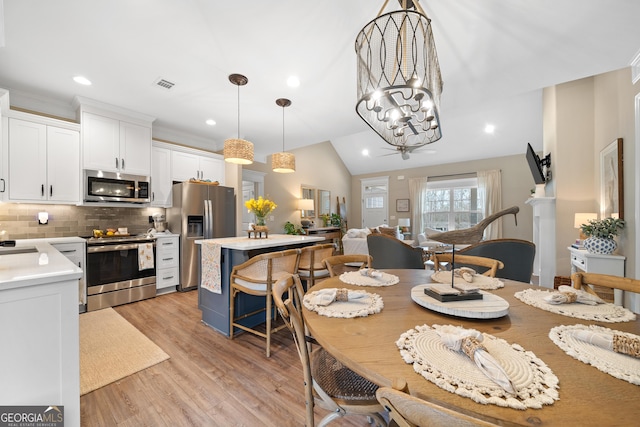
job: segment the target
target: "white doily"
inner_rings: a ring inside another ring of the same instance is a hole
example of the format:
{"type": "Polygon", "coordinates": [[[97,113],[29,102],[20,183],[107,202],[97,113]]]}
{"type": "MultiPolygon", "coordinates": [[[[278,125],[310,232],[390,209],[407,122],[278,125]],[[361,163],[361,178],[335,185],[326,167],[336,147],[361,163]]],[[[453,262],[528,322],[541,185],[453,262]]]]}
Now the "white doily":
{"type": "Polygon", "coordinates": [[[381,297],[377,294],[365,292],[365,297],[347,301],[335,301],[330,304],[325,306],[314,304],[311,301],[318,291],[314,291],[304,295],[303,303],[306,308],[319,314],[328,317],[348,318],[361,317],[365,317],[371,314],[379,313],[383,307],[383,302],[381,297]]]}
{"type": "MultiPolygon", "coordinates": [[[[475,286],[479,289],[484,290],[495,290],[504,287],[504,282],[503,282],[497,278],[490,277],[479,274],[474,274],[472,283],[467,282],[461,277],[454,277],[454,284],[468,284],[475,286]]],[[[431,280],[440,283],[451,284],[451,278],[452,274],[451,271],[440,270],[432,274],[431,280]]]]}
{"type": "Polygon", "coordinates": [[[343,272],[339,277],[340,280],[345,283],[360,286],[369,286],[376,287],[396,285],[399,281],[399,277],[395,275],[384,272],[378,272],[382,277],[371,277],[363,274],[359,271],[343,272]]]}
{"type": "Polygon", "coordinates": [[[544,298],[550,295],[554,291],[534,289],[528,289],[515,293],[514,296],[523,302],[529,305],[551,312],[574,318],[611,323],[632,321],[636,319],[636,315],[626,308],[609,303],[594,305],[590,305],[578,303],[560,304],[555,305],[547,303],[544,298]]]}
{"type": "Polygon", "coordinates": [[[422,325],[403,333],[396,343],[405,362],[411,364],[416,372],[439,387],[452,393],[469,398],[481,404],[491,404],[523,410],[529,408],[539,409],[544,405],[552,405],[558,398],[558,378],[544,362],[536,357],[531,351],[527,351],[518,344],[512,344],[488,334],[484,334],[482,343],[510,377],[517,391],[517,395],[511,394],[485,376],[470,358],[462,353],[448,349],[443,343],[436,330],[443,326],[437,325],[422,325]]]}
{"type": "Polygon", "coordinates": [[[565,325],[552,328],[549,333],[549,338],[559,347],[569,355],[580,361],[593,366],[599,370],[608,374],[616,378],[621,379],[636,385],[640,385],[640,359],[628,355],[617,353],[577,339],[571,334],[572,331],[581,329],[590,331],[611,334],[615,333],[625,335],[631,338],[638,338],[638,336],[628,333],[613,330],[596,325],[578,325],[564,326],[565,325]]]}

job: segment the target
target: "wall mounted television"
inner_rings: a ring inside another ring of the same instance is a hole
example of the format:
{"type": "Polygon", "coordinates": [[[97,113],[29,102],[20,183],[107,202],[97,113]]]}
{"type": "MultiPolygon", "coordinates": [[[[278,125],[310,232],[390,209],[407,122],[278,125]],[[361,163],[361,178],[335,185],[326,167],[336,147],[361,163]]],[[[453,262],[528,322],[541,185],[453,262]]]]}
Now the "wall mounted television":
{"type": "Polygon", "coordinates": [[[545,184],[550,178],[550,170],[545,175],[543,167],[550,168],[551,164],[551,155],[547,154],[544,159],[540,159],[540,158],[534,151],[530,143],[528,143],[527,146],[526,158],[530,168],[533,177],[536,184],[545,184]]]}

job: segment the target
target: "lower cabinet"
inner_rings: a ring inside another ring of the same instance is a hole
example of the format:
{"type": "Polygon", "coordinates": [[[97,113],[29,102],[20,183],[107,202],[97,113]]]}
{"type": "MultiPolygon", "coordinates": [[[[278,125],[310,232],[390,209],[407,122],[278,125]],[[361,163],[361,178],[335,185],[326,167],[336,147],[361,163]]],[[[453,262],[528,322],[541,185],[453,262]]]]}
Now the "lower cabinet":
{"type": "Polygon", "coordinates": [[[176,286],[179,285],[180,276],[179,265],[179,235],[158,235],[156,243],[156,282],[157,294],[168,293],[176,290],[176,286]]]}
{"type": "Polygon", "coordinates": [[[83,276],[78,279],[79,299],[79,313],[86,312],[86,243],[51,243],[54,248],[55,248],[70,260],[83,270],[83,276]]]}

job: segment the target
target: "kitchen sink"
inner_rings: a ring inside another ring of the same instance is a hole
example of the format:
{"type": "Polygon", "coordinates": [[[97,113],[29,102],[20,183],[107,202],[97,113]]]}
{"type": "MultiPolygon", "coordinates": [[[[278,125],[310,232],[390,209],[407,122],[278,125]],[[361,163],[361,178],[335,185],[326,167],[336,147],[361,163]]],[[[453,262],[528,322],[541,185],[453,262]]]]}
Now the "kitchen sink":
{"type": "Polygon", "coordinates": [[[36,253],[39,251],[34,247],[0,247],[0,255],[22,254],[27,253],[36,253]]]}

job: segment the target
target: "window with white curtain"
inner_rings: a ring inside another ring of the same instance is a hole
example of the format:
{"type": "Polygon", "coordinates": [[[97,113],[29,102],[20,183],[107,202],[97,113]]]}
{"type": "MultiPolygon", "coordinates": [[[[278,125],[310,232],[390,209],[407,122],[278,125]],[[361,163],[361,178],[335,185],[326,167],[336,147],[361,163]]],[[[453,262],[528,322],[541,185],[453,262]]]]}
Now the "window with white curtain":
{"type": "Polygon", "coordinates": [[[474,178],[466,178],[431,181],[427,182],[427,187],[423,205],[421,210],[425,226],[429,228],[444,231],[469,228],[475,225],[483,219],[483,211],[482,200],[478,196],[478,179],[474,178]]]}

